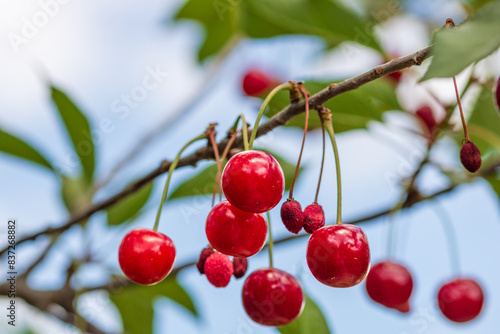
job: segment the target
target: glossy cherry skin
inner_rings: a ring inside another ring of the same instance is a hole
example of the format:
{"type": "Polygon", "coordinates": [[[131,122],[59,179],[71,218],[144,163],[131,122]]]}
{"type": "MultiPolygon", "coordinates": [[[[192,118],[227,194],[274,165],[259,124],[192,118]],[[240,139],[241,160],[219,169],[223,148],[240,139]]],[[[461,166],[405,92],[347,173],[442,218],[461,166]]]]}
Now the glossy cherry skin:
{"type": "Polygon", "coordinates": [[[153,230],[142,228],[136,228],[127,233],[120,244],[118,255],[120,267],[125,275],[134,282],[145,285],[153,285],[163,280],[170,272],[174,264],[176,252],[175,247],[171,239],[162,233],[153,230]]]}
{"type": "Polygon", "coordinates": [[[306,257],[308,266],[314,276],[319,282],[332,287],[350,287],[358,284],[366,277],[370,264],[370,252],[368,242],[366,235],[362,229],[354,225],[338,224],[325,226],[315,231],[311,236],[308,243],[306,257]]]}
{"type": "Polygon", "coordinates": [[[249,96],[259,96],[270,90],[276,83],[274,79],[262,72],[254,69],[255,70],[249,70],[244,76],[242,82],[242,88],[245,94],[249,96]]]}
{"type": "Polygon", "coordinates": [[[410,272],[402,265],[389,261],[386,261],[375,264],[370,270],[366,278],[366,290],[371,299],[389,308],[392,308],[404,313],[409,312],[410,309],[409,302],[413,287],[413,281],[410,272]]]}
{"type": "Polygon", "coordinates": [[[252,320],[260,324],[268,326],[283,326],[293,321],[302,313],[304,306],[304,295],[301,287],[297,279],[291,275],[283,271],[273,268],[266,268],[255,271],[248,276],[244,284],[242,292],[242,299],[244,308],[246,312],[252,320]]]}
{"type": "Polygon", "coordinates": [[[229,160],[224,169],[222,177],[222,189],[228,201],[237,208],[246,212],[261,213],[268,211],[275,207],[280,201],[283,195],[285,184],[284,175],[281,167],[274,157],[266,152],[255,150],[249,150],[238,153],[229,160]]]}
{"type": "Polygon", "coordinates": [[[472,320],[478,316],[481,311],[484,301],[484,294],[479,284],[475,280],[469,279],[456,279],[443,285],[438,292],[438,304],[441,311],[449,320],[460,323],[472,320]]]}
{"type": "Polygon", "coordinates": [[[245,258],[253,255],[260,251],[266,242],[267,234],[267,225],[263,215],[242,211],[232,205],[228,201],[224,201],[214,206],[207,217],[205,229],[208,241],[213,248],[224,254],[232,256],[245,258]]]}

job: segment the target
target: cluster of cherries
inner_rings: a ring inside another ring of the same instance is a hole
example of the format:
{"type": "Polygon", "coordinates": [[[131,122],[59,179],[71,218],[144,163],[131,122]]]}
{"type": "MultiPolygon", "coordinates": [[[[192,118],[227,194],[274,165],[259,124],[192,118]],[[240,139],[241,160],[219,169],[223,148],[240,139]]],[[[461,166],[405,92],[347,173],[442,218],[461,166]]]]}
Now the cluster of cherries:
{"type": "MultiPolygon", "coordinates": [[[[221,184],[226,200],[215,205],[207,216],[205,230],[209,246],[203,249],[196,265],[200,273],[205,275],[210,283],[216,287],[224,287],[228,285],[232,276],[239,279],[245,275],[248,267],[247,258],[253,256],[263,248],[268,237],[268,224],[262,214],[274,208],[282,199],[285,183],[282,168],[273,156],[265,152],[251,149],[235,154],[227,163],[222,174],[221,184]]],[[[299,202],[290,197],[281,207],[281,218],[286,228],[291,232],[297,234],[303,229],[312,236],[308,240],[306,260],[311,273],[320,282],[328,286],[340,288],[356,286],[366,278],[366,290],[371,299],[387,307],[404,313],[409,312],[413,281],[411,274],[403,265],[390,261],[379,262],[370,269],[370,251],[366,235],[360,227],[353,225],[343,225],[338,219],[337,224],[325,226],[325,217],[322,207],[315,202],[303,210],[299,202]]],[[[270,326],[281,326],[290,323],[300,315],[304,307],[304,295],[300,284],[294,276],[273,267],[271,262],[269,267],[257,270],[248,275],[243,285],[242,298],[244,309],[251,319],[260,324],[270,326]]],[[[126,234],[119,247],[119,263],[124,274],[134,282],[145,285],[153,285],[163,280],[173,268],[176,252],[172,240],[155,229],[136,228],[126,234]]],[[[438,304],[443,314],[452,321],[461,322],[472,320],[480,313],[484,299],[482,289],[475,280],[464,278],[457,278],[443,285],[438,292],[438,304]]],[[[250,96],[261,96],[269,91],[278,81],[257,70],[250,70],[243,79],[243,91],[250,96]]],[[[481,163],[481,156],[475,144],[465,140],[460,155],[464,167],[471,172],[477,171],[481,163]]],[[[439,125],[429,107],[422,107],[416,113],[431,136],[439,125]]],[[[496,98],[500,105],[500,82],[496,90],[496,98]]],[[[399,82],[399,76],[393,78],[399,82]]]]}

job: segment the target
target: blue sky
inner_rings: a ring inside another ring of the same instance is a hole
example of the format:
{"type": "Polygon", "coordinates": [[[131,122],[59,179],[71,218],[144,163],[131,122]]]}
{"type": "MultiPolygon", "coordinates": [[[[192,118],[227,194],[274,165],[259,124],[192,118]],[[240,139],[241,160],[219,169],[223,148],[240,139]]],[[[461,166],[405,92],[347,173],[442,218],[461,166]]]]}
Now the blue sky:
{"type": "MultiPolygon", "coordinates": [[[[112,120],[113,130],[101,134],[97,149],[99,157],[98,175],[105,175],[136,141],[162,121],[174,117],[174,111],[191,99],[207,72],[210,64],[197,65],[195,54],[204,34],[192,23],[165,23],[181,2],[153,1],[146,4],[130,1],[87,2],[75,0],[61,6],[45,26],[15,52],[7,37],[10,32],[19,33],[24,18],[32,18],[41,8],[37,1],[20,2],[9,0],[0,2],[0,106],[0,127],[25,138],[70,173],[79,172],[68,161],[71,148],[50,103],[47,78],[66,91],[88,115],[95,130],[104,119],[112,120]],[[169,74],[125,117],[113,109],[113,102],[139,85],[153,67],[169,74]]],[[[438,287],[452,275],[445,233],[429,204],[418,205],[398,217],[397,259],[407,265],[414,275],[415,283],[411,315],[399,315],[368,300],[363,284],[349,289],[332,289],[318,283],[310,274],[305,263],[306,238],[277,247],[275,257],[276,266],[299,277],[304,289],[322,308],[332,329],[338,333],[357,333],[369,330],[373,333],[496,333],[498,328],[495,316],[500,312],[499,266],[495,255],[499,253],[500,215],[497,199],[484,181],[477,181],[441,198],[440,202],[450,214],[457,234],[463,275],[478,278],[486,293],[485,310],[476,321],[460,326],[448,322],[437,311],[435,299],[438,287]]],[[[214,80],[212,92],[193,107],[189,119],[176,122],[96,196],[104,198],[118,191],[131,180],[150,171],[164,158],[173,158],[181,143],[213,121],[219,122],[221,133],[231,125],[236,115],[243,112],[253,122],[259,102],[240,94],[240,77],[249,66],[258,66],[286,79],[302,80],[355,75],[378,64],[382,59],[367,50],[358,50],[349,59],[339,49],[323,54],[323,45],[316,39],[301,36],[244,42],[235,49],[214,80]]],[[[355,219],[394,203],[399,196],[398,188],[388,181],[392,174],[399,175],[414,152],[423,149],[424,141],[396,129],[400,125],[416,127],[410,116],[388,114],[392,128],[372,123],[367,131],[357,131],[339,135],[339,145],[342,162],[345,220],[355,219]]],[[[159,300],[156,305],[155,328],[157,333],[276,333],[275,329],[254,325],[245,314],[240,301],[242,280],[233,280],[226,289],[215,289],[192,267],[180,273],[179,281],[191,294],[203,318],[198,323],[186,312],[168,300],[159,300]]],[[[0,219],[17,218],[19,235],[64,222],[67,217],[60,200],[57,180],[44,171],[0,154],[0,219]]],[[[121,238],[131,226],[105,229],[105,214],[98,213],[90,220],[87,234],[76,228],[70,230],[49,257],[30,277],[30,284],[39,289],[56,289],[61,286],[64,267],[72,256],[77,256],[89,240],[91,248],[105,264],[83,267],[77,279],[89,285],[103,284],[108,278],[108,268],[119,274],[116,252],[121,238]]],[[[205,244],[204,222],[211,205],[208,197],[171,202],[164,212],[159,230],[174,239],[178,252],[177,264],[193,259],[205,244]],[[188,218],[183,212],[186,206],[194,210],[188,218]]],[[[379,33],[388,49],[405,54],[427,46],[429,31],[414,17],[404,17],[388,23],[379,33]]],[[[439,80],[417,87],[409,74],[398,90],[402,104],[410,110],[430,98],[425,89],[432,89],[444,102],[454,99],[450,81],[439,80]]],[[[295,198],[305,205],[312,202],[319,165],[319,133],[312,133],[308,138],[304,159],[307,170],[298,182],[295,198]]],[[[101,292],[84,297],[79,307],[107,330],[120,331],[119,314],[101,292]]],[[[301,137],[299,130],[277,129],[256,144],[277,151],[292,161],[296,159],[301,137]]],[[[386,258],[387,220],[381,219],[363,225],[369,237],[373,263],[386,258]]],[[[335,218],[335,186],[333,158],[329,153],[320,198],[329,222],[335,218]]],[[[71,332],[67,327],[24,306],[20,310],[20,321],[46,332],[71,332]]],[[[433,157],[447,166],[457,166],[458,156],[453,144],[445,141],[436,146],[433,157]]],[[[148,210],[133,226],[151,227],[165,176],[156,179],[155,192],[148,210]]],[[[420,180],[424,192],[432,192],[447,184],[433,167],[424,170],[420,180]]],[[[441,1],[425,10],[420,7],[416,15],[425,16],[437,10],[458,18],[463,14],[449,2],[441,1]]],[[[26,267],[32,257],[46,240],[42,238],[21,248],[18,265],[26,267]]],[[[497,54],[479,67],[498,76],[500,69],[497,54]]],[[[276,237],[288,235],[274,209],[271,216],[276,237]]],[[[265,252],[250,259],[251,271],[268,265],[265,252]]],[[[186,167],[173,175],[174,186],[197,171],[186,167]]],[[[11,330],[1,321],[0,332],[11,330]]],[[[424,69],[412,69],[410,74],[419,74],[424,69]]],[[[6,233],[1,230],[0,240],[6,240],[6,233]]]]}

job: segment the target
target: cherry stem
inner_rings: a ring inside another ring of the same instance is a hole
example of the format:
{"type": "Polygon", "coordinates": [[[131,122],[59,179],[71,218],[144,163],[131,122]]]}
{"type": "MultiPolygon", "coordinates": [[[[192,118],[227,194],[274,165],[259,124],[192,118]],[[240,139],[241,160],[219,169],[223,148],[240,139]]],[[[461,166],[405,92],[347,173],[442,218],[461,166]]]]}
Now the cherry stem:
{"type": "Polygon", "coordinates": [[[466,142],[470,142],[470,139],[466,122],[464,114],[462,107],[461,101],[457,85],[456,81],[455,76],[453,76],[453,80],[456,96],[459,109],[462,123],[466,142]]]}
{"type": "Polygon", "coordinates": [[[459,250],[457,238],[452,222],[451,218],[448,213],[439,201],[435,199],[434,203],[436,203],[432,207],[439,219],[441,223],[445,233],[447,239],[450,255],[452,270],[456,276],[459,276],[460,272],[459,250]]]}
{"type": "MultiPolygon", "coordinates": [[[[325,128],[329,135],[331,140],[334,153],[336,169],[337,187],[337,216],[336,223],[341,225],[342,221],[342,198],[341,175],[340,160],[334,130],[332,125],[331,116],[330,112],[321,112],[320,114],[323,120],[325,128]]],[[[324,110],[328,110],[325,107],[324,110]]]]}
{"type": "Polygon", "coordinates": [[[301,160],[303,152],[305,142],[308,128],[309,110],[309,93],[305,89],[301,83],[298,84],[298,85],[300,93],[302,94],[305,100],[305,113],[304,132],[302,141],[299,155],[294,174],[290,188],[289,195],[289,200],[293,200],[293,193],[294,187],[298,174],[300,167],[301,160]]]}
{"type": "Polygon", "coordinates": [[[170,165],[167,180],[163,192],[161,201],[158,210],[153,230],[157,231],[162,210],[164,204],[166,200],[169,184],[171,179],[172,173],[178,164],[181,155],[185,149],[195,142],[199,140],[207,138],[207,134],[203,132],[203,134],[196,137],[191,140],[182,147],[178,153],[174,161],[170,165]]]}
{"type": "Polygon", "coordinates": [[[215,140],[215,131],[213,131],[209,134],[208,138],[212,147],[214,151],[214,155],[216,162],[217,168],[217,172],[214,184],[212,200],[212,206],[214,206],[215,202],[215,197],[218,190],[220,181],[221,173],[222,160],[220,160],[218,146],[215,140]]]}
{"type": "Polygon", "coordinates": [[[253,127],[249,143],[249,149],[252,149],[254,140],[255,140],[257,133],[259,124],[262,117],[269,103],[274,96],[281,90],[286,89],[290,89],[293,85],[289,82],[278,85],[274,88],[268,95],[263,102],[263,103],[260,109],[256,120],[253,127]]]}
{"type": "Polygon", "coordinates": [[[325,132],[325,128],[324,123],[322,118],[320,116],[321,121],[322,137],[322,157],[320,171],[318,183],[314,201],[314,202],[316,205],[318,201],[318,197],[321,183],[324,166],[325,156],[325,132]]]}
{"type": "Polygon", "coordinates": [[[244,150],[249,150],[248,137],[248,127],[244,114],[240,114],[237,118],[233,126],[230,130],[231,131],[235,132],[237,131],[237,127],[240,120],[241,119],[243,123],[243,138],[244,150]]]}
{"type": "Polygon", "coordinates": [[[405,201],[407,190],[406,192],[406,188],[402,193],[401,197],[397,204],[392,208],[389,214],[389,226],[387,244],[387,255],[390,260],[394,257],[395,247],[395,243],[396,225],[395,221],[394,216],[399,210],[401,210],[404,205],[404,199],[405,201]]]}
{"type": "Polygon", "coordinates": [[[266,213],[268,222],[269,238],[268,244],[269,260],[270,267],[273,268],[273,240],[271,226],[271,222],[270,215],[269,211],[266,213]]]}
{"type": "MultiPolygon", "coordinates": [[[[233,133],[228,141],[228,142],[222,154],[221,159],[221,167],[224,162],[231,147],[237,135],[237,132],[233,132],[233,133]]],[[[219,185],[218,190],[219,188],[219,200],[222,200],[222,189],[219,185]]],[[[216,180],[217,183],[220,183],[220,173],[219,175],[219,179],[216,180]]]]}

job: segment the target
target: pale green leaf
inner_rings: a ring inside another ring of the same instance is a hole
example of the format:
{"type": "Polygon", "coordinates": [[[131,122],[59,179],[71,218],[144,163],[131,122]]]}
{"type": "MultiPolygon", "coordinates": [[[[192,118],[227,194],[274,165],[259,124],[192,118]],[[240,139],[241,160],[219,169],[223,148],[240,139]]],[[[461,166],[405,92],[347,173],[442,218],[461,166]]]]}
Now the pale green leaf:
{"type": "Polygon", "coordinates": [[[13,135],[2,130],[0,130],[0,151],[13,156],[32,162],[49,169],[54,171],[54,169],[50,162],[41,154],[29,144],[21,139],[13,135]]]}

